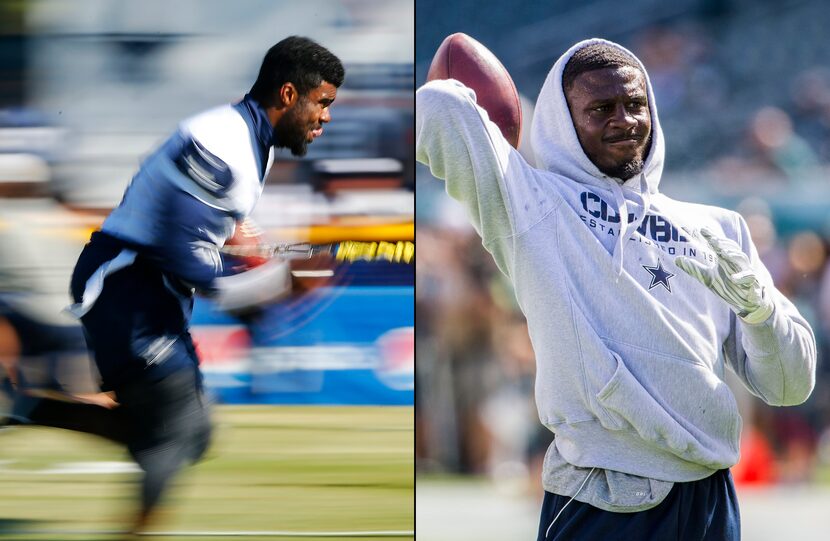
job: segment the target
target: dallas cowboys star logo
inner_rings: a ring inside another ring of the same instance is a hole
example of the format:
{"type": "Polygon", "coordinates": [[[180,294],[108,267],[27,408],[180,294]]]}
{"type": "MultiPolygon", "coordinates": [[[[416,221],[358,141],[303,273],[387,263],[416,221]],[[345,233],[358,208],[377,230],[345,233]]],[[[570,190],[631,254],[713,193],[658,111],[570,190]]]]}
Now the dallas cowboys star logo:
{"type": "Polygon", "coordinates": [[[649,266],[643,265],[643,268],[651,274],[651,282],[648,289],[650,290],[658,285],[662,285],[665,289],[671,293],[671,286],[668,280],[676,274],[670,273],[663,268],[659,258],[656,266],[649,266]]]}

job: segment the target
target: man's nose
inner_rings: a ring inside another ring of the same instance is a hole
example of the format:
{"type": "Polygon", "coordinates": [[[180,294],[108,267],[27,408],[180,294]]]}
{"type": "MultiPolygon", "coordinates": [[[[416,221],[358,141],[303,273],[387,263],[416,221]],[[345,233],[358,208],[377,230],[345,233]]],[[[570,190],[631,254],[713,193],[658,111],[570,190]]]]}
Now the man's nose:
{"type": "Polygon", "coordinates": [[[626,108],[624,104],[620,104],[615,107],[614,114],[611,120],[613,123],[623,128],[630,128],[637,125],[637,121],[633,114],[626,108]]]}
{"type": "Polygon", "coordinates": [[[324,123],[327,123],[331,121],[331,116],[330,112],[328,108],[325,108],[322,113],[321,118],[320,116],[320,121],[324,123]]]}

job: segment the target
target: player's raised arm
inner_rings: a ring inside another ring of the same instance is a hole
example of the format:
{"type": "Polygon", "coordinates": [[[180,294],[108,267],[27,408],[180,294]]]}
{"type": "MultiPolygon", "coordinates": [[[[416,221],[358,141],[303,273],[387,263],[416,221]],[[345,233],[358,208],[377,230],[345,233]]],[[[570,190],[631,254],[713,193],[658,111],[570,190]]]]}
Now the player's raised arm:
{"type": "Polygon", "coordinates": [[[435,177],[445,180],[447,193],[464,205],[471,221],[502,270],[507,271],[507,261],[501,248],[508,248],[509,238],[518,231],[514,215],[518,197],[514,196],[514,191],[537,173],[513,147],[518,145],[521,128],[521,109],[515,87],[508,73],[495,57],[480,44],[462,34],[454,34],[446,39],[435,55],[429,75],[430,80],[416,92],[416,159],[428,166],[435,177]]]}

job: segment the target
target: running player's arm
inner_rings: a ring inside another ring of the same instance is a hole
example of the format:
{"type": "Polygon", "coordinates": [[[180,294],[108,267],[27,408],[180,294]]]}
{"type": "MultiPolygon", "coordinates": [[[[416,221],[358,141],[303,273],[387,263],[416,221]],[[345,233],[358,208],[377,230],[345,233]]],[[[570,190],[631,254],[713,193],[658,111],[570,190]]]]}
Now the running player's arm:
{"type": "Polygon", "coordinates": [[[171,192],[167,194],[164,230],[166,234],[165,241],[155,248],[162,269],[183,283],[198,290],[201,294],[216,297],[222,307],[232,298],[271,301],[290,293],[290,271],[286,262],[274,259],[254,271],[245,271],[246,278],[234,278],[224,266],[219,250],[233,234],[236,222],[242,217],[230,195],[236,181],[231,167],[192,137],[183,146],[180,154],[170,158],[170,166],[166,169],[170,178],[171,192]]]}
{"type": "Polygon", "coordinates": [[[233,232],[235,220],[234,208],[226,195],[235,181],[230,167],[191,136],[180,136],[168,145],[168,150],[153,157],[151,175],[164,178],[164,182],[155,182],[156,190],[164,193],[141,194],[158,199],[158,210],[153,217],[158,223],[147,225],[157,231],[149,248],[162,270],[190,286],[208,292],[213,286],[214,280],[225,272],[218,249],[233,232]]]}

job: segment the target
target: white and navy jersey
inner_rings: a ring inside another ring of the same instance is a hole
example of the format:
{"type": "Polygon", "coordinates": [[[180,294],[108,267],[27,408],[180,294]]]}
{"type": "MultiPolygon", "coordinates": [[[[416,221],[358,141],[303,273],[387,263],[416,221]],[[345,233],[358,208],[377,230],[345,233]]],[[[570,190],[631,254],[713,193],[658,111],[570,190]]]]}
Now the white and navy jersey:
{"type": "Polygon", "coordinates": [[[174,134],[144,161],[126,191],[119,205],[103,223],[102,231],[135,246],[158,261],[163,270],[202,290],[210,290],[215,278],[223,274],[222,262],[218,250],[234,232],[235,222],[250,214],[261,194],[264,180],[273,161],[273,131],[263,108],[248,95],[239,103],[215,108],[184,120],[174,134]]]}

